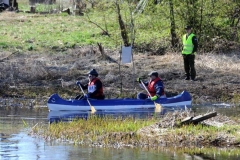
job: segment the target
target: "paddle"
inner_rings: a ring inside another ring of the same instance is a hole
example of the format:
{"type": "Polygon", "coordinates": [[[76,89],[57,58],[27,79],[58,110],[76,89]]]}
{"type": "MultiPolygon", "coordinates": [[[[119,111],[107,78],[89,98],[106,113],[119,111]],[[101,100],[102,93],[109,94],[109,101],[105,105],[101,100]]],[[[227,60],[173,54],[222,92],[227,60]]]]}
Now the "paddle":
{"type": "MultiPolygon", "coordinates": [[[[155,112],[161,112],[161,110],[162,106],[158,103],[157,103],[154,101],[155,108],[155,112]]],[[[152,98],[150,93],[143,82],[142,81],[141,79],[140,81],[144,88],[147,92],[151,98],[152,98]]]]}
{"type": "MultiPolygon", "coordinates": [[[[96,111],[94,107],[93,107],[87,97],[87,101],[91,109],[91,113],[95,113],[96,111]]],[[[78,85],[83,93],[85,96],[85,94],[80,84],[78,84],[78,85]]]]}

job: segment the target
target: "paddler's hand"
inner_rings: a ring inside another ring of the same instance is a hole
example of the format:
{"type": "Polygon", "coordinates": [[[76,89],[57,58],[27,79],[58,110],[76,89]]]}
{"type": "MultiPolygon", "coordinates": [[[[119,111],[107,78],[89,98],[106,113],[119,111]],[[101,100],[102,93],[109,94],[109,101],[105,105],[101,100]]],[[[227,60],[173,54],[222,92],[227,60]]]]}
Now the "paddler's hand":
{"type": "Polygon", "coordinates": [[[82,99],[88,99],[89,97],[89,95],[88,94],[84,94],[84,98],[82,99]]]}
{"type": "Polygon", "coordinates": [[[157,100],[158,97],[156,95],[152,97],[151,98],[152,102],[153,101],[157,100]]]}
{"type": "Polygon", "coordinates": [[[77,80],[76,85],[80,86],[78,85],[81,85],[80,81],[78,81],[77,80]]]}
{"type": "Polygon", "coordinates": [[[141,83],[141,78],[137,78],[136,81],[139,83],[141,83]]]}

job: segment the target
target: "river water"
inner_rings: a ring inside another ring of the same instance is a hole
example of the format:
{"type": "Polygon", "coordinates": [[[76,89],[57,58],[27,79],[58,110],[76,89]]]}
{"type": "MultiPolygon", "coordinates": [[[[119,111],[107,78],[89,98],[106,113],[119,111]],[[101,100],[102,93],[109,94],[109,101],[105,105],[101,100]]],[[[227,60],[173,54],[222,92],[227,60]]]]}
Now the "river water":
{"type": "MultiPolygon", "coordinates": [[[[144,160],[149,159],[154,160],[158,159],[165,160],[202,160],[206,159],[211,160],[211,159],[224,160],[228,159],[235,160],[240,159],[240,149],[239,154],[229,155],[228,156],[215,153],[211,154],[204,153],[203,155],[191,155],[175,152],[177,151],[173,149],[163,148],[120,148],[106,148],[82,146],[75,146],[71,144],[64,143],[48,142],[45,141],[39,137],[33,137],[28,134],[32,127],[41,123],[49,124],[49,113],[47,108],[31,109],[18,109],[12,108],[8,110],[0,107],[0,160],[53,160],[57,159],[72,160],[89,160],[95,159],[110,160],[123,160],[121,159],[127,160],[140,159],[144,160]]],[[[218,106],[215,110],[223,114],[237,114],[240,112],[235,109],[229,109],[228,105],[223,104],[218,106]]],[[[194,107],[199,112],[205,112],[208,110],[213,110],[213,106],[209,107],[194,107]]]]}

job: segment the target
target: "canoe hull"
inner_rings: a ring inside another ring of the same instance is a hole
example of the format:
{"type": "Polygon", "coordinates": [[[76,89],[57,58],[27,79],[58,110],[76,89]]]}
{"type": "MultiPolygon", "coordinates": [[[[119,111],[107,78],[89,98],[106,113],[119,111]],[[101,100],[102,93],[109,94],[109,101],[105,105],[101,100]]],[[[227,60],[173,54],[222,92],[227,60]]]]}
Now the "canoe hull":
{"type": "MultiPolygon", "coordinates": [[[[153,102],[149,99],[144,100],[132,99],[116,99],[96,100],[91,99],[89,100],[92,106],[97,110],[116,110],[137,109],[151,109],[155,108],[155,106],[153,102]]],[[[88,100],[74,100],[76,99],[70,100],[72,99],[68,100],[63,99],[57,94],[53,94],[49,99],[47,105],[49,109],[49,110],[56,111],[89,111],[90,109],[89,105],[87,101],[88,100]]],[[[183,91],[182,93],[176,96],[171,97],[167,98],[160,98],[156,101],[154,102],[159,103],[160,103],[162,107],[184,107],[191,107],[192,99],[190,95],[187,91],[183,91]]]]}

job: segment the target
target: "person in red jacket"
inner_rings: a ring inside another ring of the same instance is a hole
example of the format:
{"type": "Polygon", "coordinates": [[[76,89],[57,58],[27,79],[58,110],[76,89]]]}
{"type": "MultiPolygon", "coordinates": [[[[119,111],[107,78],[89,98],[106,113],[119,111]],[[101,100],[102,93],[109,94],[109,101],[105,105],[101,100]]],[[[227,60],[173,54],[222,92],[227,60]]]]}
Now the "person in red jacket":
{"type": "MultiPolygon", "coordinates": [[[[138,93],[137,98],[138,99],[146,99],[151,97],[151,100],[154,101],[161,97],[165,97],[164,87],[163,82],[158,75],[158,72],[154,71],[149,74],[149,76],[150,78],[148,82],[143,82],[143,83],[147,88],[149,92],[152,95],[150,95],[143,93],[138,93]]],[[[141,78],[137,78],[137,80],[140,84],[140,87],[143,88],[142,84],[141,83],[141,78]]]]}
{"type": "Polygon", "coordinates": [[[103,85],[101,81],[98,77],[98,74],[96,70],[94,69],[92,69],[92,70],[88,72],[88,75],[89,83],[84,85],[82,84],[78,81],[76,83],[77,85],[81,85],[82,89],[88,89],[88,93],[83,96],[84,97],[77,96],[76,99],[85,99],[89,98],[96,99],[104,99],[105,97],[104,93],[103,92],[103,85]]]}

